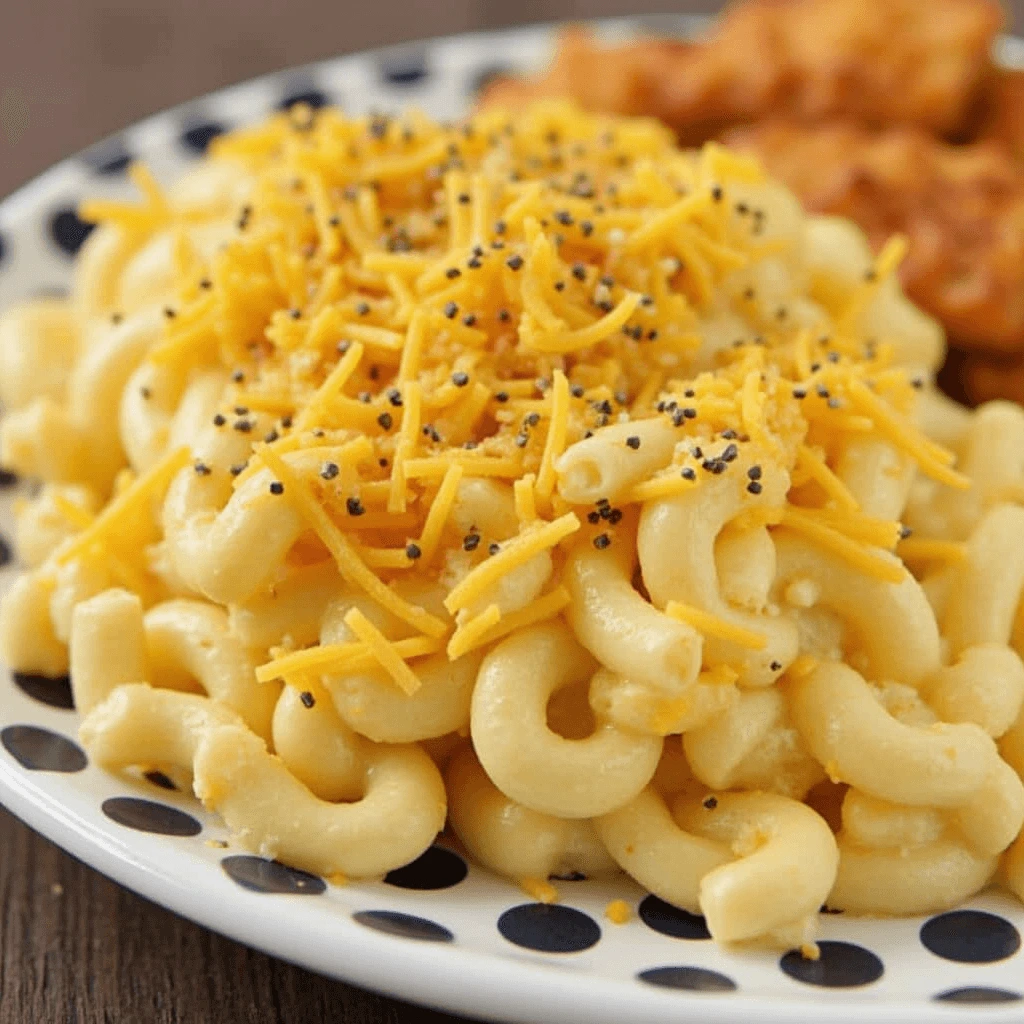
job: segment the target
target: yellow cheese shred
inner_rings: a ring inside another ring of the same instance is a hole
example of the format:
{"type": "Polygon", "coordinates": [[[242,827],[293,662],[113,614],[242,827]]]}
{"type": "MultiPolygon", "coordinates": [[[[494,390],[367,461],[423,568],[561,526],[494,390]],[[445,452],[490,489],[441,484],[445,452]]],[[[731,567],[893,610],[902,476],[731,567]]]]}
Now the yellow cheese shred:
{"type": "Polygon", "coordinates": [[[125,519],[142,508],[166,489],[172,478],[189,462],[190,454],[188,448],[180,448],[169,453],[110,502],[89,525],[63,548],[56,557],[57,564],[63,565],[80,556],[93,544],[103,541],[123,525],[125,519]]]}
{"type": "Polygon", "coordinates": [[[570,512],[556,520],[530,526],[514,537],[502,544],[497,554],[493,555],[470,571],[449,593],[445,600],[445,607],[453,614],[479,598],[502,577],[538,554],[553,547],[579,529],[581,525],[576,515],[570,512]]]}
{"type": "MultiPolygon", "coordinates": [[[[255,673],[258,682],[268,682],[275,679],[304,674],[331,674],[347,671],[355,672],[370,669],[377,661],[366,644],[360,641],[346,643],[319,645],[283,655],[257,667],[255,673]]],[[[391,642],[392,649],[404,660],[435,653],[444,647],[440,641],[431,637],[416,636],[391,642]]]]}
{"type": "Polygon", "coordinates": [[[401,598],[375,575],[359,558],[349,541],[332,520],[304,481],[267,444],[254,448],[255,455],[264,462],[284,485],[284,495],[288,496],[334,557],[343,579],[363,590],[380,605],[408,624],[432,637],[439,638],[447,633],[448,625],[419,606],[413,605],[401,598]]]}
{"type": "Polygon", "coordinates": [[[464,472],[463,466],[454,461],[449,464],[437,493],[430,507],[419,541],[422,564],[429,564],[433,558],[441,541],[442,533],[456,499],[458,491],[464,472]]]}
{"type": "Polygon", "coordinates": [[[551,398],[551,418],[535,489],[537,495],[543,499],[549,498],[554,488],[555,478],[554,463],[565,449],[568,421],[569,399],[569,386],[567,377],[562,370],[555,370],[551,398]]]}
{"type": "Polygon", "coordinates": [[[501,620],[501,612],[498,604],[491,604],[486,609],[459,626],[450,638],[447,648],[448,657],[453,660],[467,653],[486,642],[484,638],[501,620]]]}
{"type": "Polygon", "coordinates": [[[839,507],[852,511],[859,510],[859,503],[839,477],[829,468],[824,459],[814,450],[802,444],[797,451],[798,463],[829,497],[836,501],[839,507]]]}
{"type": "Polygon", "coordinates": [[[352,607],[345,615],[343,620],[349,628],[364,644],[375,659],[407,696],[413,695],[421,687],[421,682],[396,650],[393,643],[386,638],[382,632],[375,627],[358,607],[352,607]]]}
{"type": "Polygon", "coordinates": [[[938,539],[911,537],[900,542],[896,548],[897,555],[906,562],[942,562],[953,563],[963,561],[967,556],[967,545],[963,543],[938,539]]]}
{"type": "Polygon", "coordinates": [[[888,559],[868,548],[864,544],[852,539],[803,510],[788,505],[783,515],[782,524],[798,532],[831,551],[856,570],[885,582],[900,583],[905,579],[905,571],[897,561],[888,559]]]}
{"type": "Polygon", "coordinates": [[[672,618],[689,625],[703,634],[731,642],[752,650],[763,650],[767,645],[767,637],[762,634],[727,621],[711,613],[693,606],[674,601],[669,601],[664,612],[672,618]]]}

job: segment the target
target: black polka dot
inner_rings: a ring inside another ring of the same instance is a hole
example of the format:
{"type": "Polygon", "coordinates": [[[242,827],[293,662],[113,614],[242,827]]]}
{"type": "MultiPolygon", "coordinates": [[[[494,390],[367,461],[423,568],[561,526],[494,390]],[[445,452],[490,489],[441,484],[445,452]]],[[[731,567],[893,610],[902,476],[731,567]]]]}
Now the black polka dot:
{"type": "Polygon", "coordinates": [[[639,917],[652,929],[660,933],[677,938],[691,940],[709,940],[711,936],[704,918],[673,906],[653,895],[649,895],[639,905],[639,917]]]}
{"type": "Polygon", "coordinates": [[[281,110],[286,110],[298,104],[304,104],[314,109],[319,109],[330,104],[329,97],[310,83],[295,83],[287,91],[279,106],[281,110]]]}
{"type": "Polygon", "coordinates": [[[133,797],[116,797],[105,800],[101,806],[104,813],[107,817],[121,825],[139,831],[174,836],[196,836],[202,831],[202,824],[190,815],[175,808],[149,800],[133,797]]]}
{"type": "Polygon", "coordinates": [[[920,939],[924,946],[934,954],[948,960],[964,963],[989,963],[1005,959],[1015,954],[1020,947],[1021,941],[1019,932],[1008,920],[994,914],[972,910],[961,910],[938,915],[925,922],[920,931],[920,939]]]}
{"type": "Polygon", "coordinates": [[[75,256],[96,225],[80,219],[74,209],[66,208],[54,213],[51,218],[50,225],[51,236],[60,249],[69,256],[75,256]]]}
{"type": "Polygon", "coordinates": [[[401,888],[417,890],[438,890],[453,887],[462,881],[469,871],[466,863],[458,854],[439,846],[432,846],[413,862],[401,868],[389,872],[385,877],[385,882],[401,888]]]}
{"type": "Polygon", "coordinates": [[[112,140],[101,144],[86,152],[84,158],[91,169],[98,174],[106,176],[111,176],[123,173],[131,163],[133,158],[124,143],[119,140],[112,140]]]}
{"type": "Polygon", "coordinates": [[[353,914],[353,919],[363,926],[399,937],[436,942],[450,942],[454,940],[454,935],[450,930],[432,921],[418,916],[392,911],[361,911],[353,914]]]}
{"type": "Polygon", "coordinates": [[[937,1001],[974,1004],[981,1003],[1003,1003],[1020,1001],[1024,997],[1019,993],[1004,989],[985,987],[965,987],[948,990],[934,997],[937,1001]]]}
{"type": "Polygon", "coordinates": [[[28,725],[11,725],[0,731],[0,741],[8,752],[26,769],[70,773],[81,771],[87,766],[87,758],[81,748],[70,739],[46,729],[28,725]]]}
{"type": "Polygon", "coordinates": [[[14,486],[18,483],[18,478],[16,474],[9,470],[4,469],[0,469],[0,488],[6,489],[14,486]]]}
{"type": "Polygon", "coordinates": [[[857,987],[875,982],[882,976],[884,969],[882,962],[874,953],[856,944],[836,941],[820,941],[817,945],[821,954],[818,960],[812,960],[804,957],[800,950],[790,950],[781,959],[778,964],[784,972],[795,980],[811,985],[833,988],[857,987]]]}
{"type": "Polygon", "coordinates": [[[0,567],[1,567],[10,563],[12,559],[12,551],[10,545],[4,537],[0,534],[0,567]]]}
{"type": "Polygon", "coordinates": [[[181,134],[180,139],[183,146],[197,153],[205,153],[213,139],[224,133],[227,129],[223,124],[212,121],[204,121],[194,123],[184,129],[181,134]]]}
{"type": "Polygon", "coordinates": [[[517,74],[516,70],[508,65],[498,64],[489,64],[476,72],[472,78],[470,85],[470,90],[473,95],[481,93],[490,83],[496,79],[517,74]]]}
{"type": "Polygon", "coordinates": [[[326,883],[318,876],[286,866],[276,861],[252,855],[232,855],[221,860],[221,867],[230,878],[242,887],[254,892],[270,894],[295,894],[318,895],[326,891],[326,883]]]}
{"type": "Polygon", "coordinates": [[[587,880],[587,876],[583,873],[577,871],[573,871],[565,874],[554,874],[550,876],[551,879],[566,882],[581,882],[587,880]]]}
{"type": "Polygon", "coordinates": [[[153,770],[144,773],[144,778],[154,785],[167,790],[177,790],[177,787],[173,780],[164,773],[159,771],[153,770]]]}
{"type": "Polygon", "coordinates": [[[32,698],[51,707],[70,710],[75,709],[69,676],[51,677],[29,673],[13,672],[12,677],[16,685],[25,693],[32,698]]]}
{"type": "Polygon", "coordinates": [[[637,975],[638,979],[649,984],[661,987],[703,992],[722,992],[735,991],[737,987],[734,981],[723,974],[703,968],[688,966],[666,966],[646,970],[637,975]]]}
{"type": "Polygon", "coordinates": [[[498,930],[503,937],[518,946],[543,952],[566,953],[583,951],[595,945],[601,938],[601,928],[590,916],[578,910],[556,904],[529,903],[514,907],[504,912],[498,920],[498,930]]]}
{"type": "Polygon", "coordinates": [[[424,80],[430,75],[424,54],[408,52],[399,56],[394,56],[384,61],[381,67],[381,76],[387,84],[398,86],[410,86],[424,80]]]}

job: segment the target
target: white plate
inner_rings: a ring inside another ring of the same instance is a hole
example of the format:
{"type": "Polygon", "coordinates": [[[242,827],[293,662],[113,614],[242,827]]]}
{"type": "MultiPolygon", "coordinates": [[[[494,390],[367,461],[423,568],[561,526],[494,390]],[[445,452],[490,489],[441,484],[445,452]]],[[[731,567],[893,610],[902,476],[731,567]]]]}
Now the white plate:
{"type": "MultiPolygon", "coordinates": [[[[0,798],[16,815],[79,858],[148,898],[228,936],[316,971],[398,997],[477,1017],[534,1024],[745,1020],[755,1015],[766,1021],[942,1021],[965,1015],[992,1020],[1024,1020],[1024,954],[1019,950],[1024,908],[1002,893],[987,891],[952,916],[886,921],[824,916],[820,963],[764,952],[724,952],[708,941],[702,920],[670,909],[627,880],[559,882],[562,903],[552,908],[530,903],[518,889],[440,848],[393,881],[334,886],[222,847],[226,830],[187,795],[115,777],[87,764],[75,742],[77,715],[59,704],[69,691],[28,681],[19,686],[4,672],[0,684],[0,798]],[[626,925],[613,925],[602,914],[612,898],[624,899],[640,912],[626,925]],[[166,827],[183,835],[146,831],[166,827]]],[[[498,66],[541,67],[551,52],[553,29],[536,28],[457,37],[339,59],[255,80],[149,119],[50,170],[0,205],[0,303],[67,286],[73,252],[82,230],[71,210],[84,195],[125,195],[122,168],[128,155],[143,157],[165,179],[193,160],[210,126],[249,123],[297,93],[340,103],[351,113],[415,104],[442,118],[465,110],[480,79],[498,66]]],[[[638,22],[602,22],[601,31],[613,36],[637,29],[638,22]]],[[[659,18],[659,29],[686,31],[696,20],[659,18]]],[[[1021,43],[1009,39],[1001,46],[1004,60],[1021,61],[1021,43]]],[[[0,529],[10,531],[9,496],[0,509],[0,529]]],[[[0,584],[9,584],[13,568],[0,572],[0,584]]]]}

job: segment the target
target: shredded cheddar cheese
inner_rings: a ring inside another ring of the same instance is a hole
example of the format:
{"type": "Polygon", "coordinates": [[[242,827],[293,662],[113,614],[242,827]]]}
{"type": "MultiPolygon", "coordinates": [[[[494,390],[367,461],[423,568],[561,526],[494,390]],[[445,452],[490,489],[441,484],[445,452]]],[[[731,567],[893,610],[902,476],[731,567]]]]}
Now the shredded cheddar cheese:
{"type": "Polygon", "coordinates": [[[685,623],[702,633],[722,639],[752,650],[763,650],[767,645],[767,639],[764,635],[727,621],[711,613],[693,606],[670,600],[665,609],[666,615],[685,623]]]}
{"type": "Polygon", "coordinates": [[[942,562],[953,563],[963,561],[967,556],[967,547],[965,543],[959,542],[917,537],[910,537],[900,542],[896,549],[897,553],[904,561],[913,563],[930,562],[942,562]]]}
{"type": "Polygon", "coordinates": [[[628,923],[632,919],[633,913],[627,901],[620,899],[609,901],[605,908],[605,917],[614,924],[621,925],[628,923]]]}
{"type": "Polygon", "coordinates": [[[520,885],[524,892],[538,903],[547,904],[555,904],[558,900],[558,892],[554,885],[545,879],[529,878],[521,880],[520,885]]]}
{"type": "Polygon", "coordinates": [[[82,555],[91,545],[116,539],[123,543],[125,538],[117,536],[126,522],[139,512],[149,512],[156,498],[162,495],[172,479],[182,467],[186,465],[190,457],[188,449],[183,448],[171,452],[144,474],[136,479],[108,504],[98,516],[94,519],[56,555],[57,564],[66,564],[82,555]]]}
{"type": "MultiPolygon", "coordinates": [[[[905,239],[890,240],[867,277],[811,325],[779,309],[760,311],[753,283],[768,258],[794,268],[793,282],[803,281],[801,248],[792,237],[763,237],[766,209],[750,207],[766,179],[758,163],[713,144],[687,153],[654,121],[598,117],[563,102],[546,102],[514,114],[489,109],[460,124],[442,126],[419,114],[355,118],[301,107],[213,141],[209,160],[234,182],[203,209],[184,207],[138,164],[130,171],[140,202],[88,202],[82,213],[146,241],[166,231],[173,254],[174,304],[145,363],[185,380],[210,370],[227,380],[211,430],[252,435],[247,455],[229,467],[190,464],[187,450],[170,452],[137,478],[126,474],[95,518],[62,499],[54,505],[77,533],[54,556],[56,565],[104,553],[114,579],[140,593],[155,593],[146,546],[157,538],[157,502],[178,473],[217,474],[236,511],[270,475],[274,499],[289,503],[304,527],[280,574],[333,560],[339,576],[415,633],[393,642],[357,609],[345,615],[354,640],[293,650],[288,637],[257,670],[257,679],[294,682],[379,667],[408,695],[420,686],[411,660],[444,651],[453,660],[563,613],[571,598],[561,580],[570,544],[632,545],[637,515],[661,502],[700,502],[710,481],[720,478],[741,497],[733,526],[794,530],[863,575],[894,584],[907,579],[906,567],[962,559],[962,544],[905,537],[901,524],[866,516],[841,472],[841,455],[852,437],[883,439],[944,487],[967,487],[952,454],[915,426],[916,387],[898,361],[898,340],[860,338],[856,325],[905,255],[905,239]],[[623,434],[605,455],[621,490],[585,504],[562,492],[556,470],[576,444],[637,421],[645,430],[623,434]],[[495,538],[481,522],[467,530],[460,503],[475,480],[501,492],[515,517],[495,538]],[[543,596],[505,615],[496,595],[506,575],[541,566],[543,596]],[[409,579],[437,588],[432,611],[403,596],[409,579]],[[790,481],[786,495],[766,488],[770,470],[790,481]],[[669,440],[651,451],[648,426],[665,427],[669,440]],[[192,230],[198,225],[224,239],[214,248],[192,230]],[[728,336],[713,336],[719,315],[727,314],[728,336]]],[[[766,635],[703,608],[670,601],[665,612],[703,633],[754,651],[765,649],[766,635]]],[[[705,684],[733,684],[739,671],[721,665],[701,675],[705,684]]]]}
{"type": "Polygon", "coordinates": [[[410,696],[418,690],[421,684],[419,679],[406,663],[389,640],[366,617],[358,608],[352,607],[344,617],[344,621],[355,636],[365,644],[367,649],[403,691],[410,696]]]}
{"type": "Polygon", "coordinates": [[[479,646],[485,642],[484,638],[501,620],[501,612],[498,604],[491,604],[486,609],[459,626],[448,643],[447,652],[450,659],[454,660],[479,646]]]}
{"type": "Polygon", "coordinates": [[[532,524],[501,546],[498,552],[475,568],[450,591],[445,601],[446,608],[453,613],[465,607],[475,600],[504,575],[527,562],[536,555],[553,547],[579,529],[581,524],[575,514],[571,512],[552,522],[532,524]]]}

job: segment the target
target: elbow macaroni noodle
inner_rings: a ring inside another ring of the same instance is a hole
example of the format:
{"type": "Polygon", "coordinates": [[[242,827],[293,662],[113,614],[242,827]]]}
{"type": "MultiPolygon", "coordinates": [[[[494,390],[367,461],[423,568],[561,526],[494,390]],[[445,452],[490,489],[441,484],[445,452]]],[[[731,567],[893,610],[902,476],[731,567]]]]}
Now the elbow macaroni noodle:
{"type": "Polygon", "coordinates": [[[214,142],[210,157],[168,191],[136,165],[140,203],[87,202],[82,215],[101,224],[83,246],[70,299],[25,302],[0,317],[0,462],[43,485],[17,508],[17,544],[26,569],[0,607],[0,647],[14,670],[70,675],[85,747],[111,771],[170,770],[224,818],[239,844],[325,876],[376,876],[416,858],[445,826],[485,866],[553,899],[549,876],[625,872],[669,903],[703,915],[717,941],[810,942],[819,906],[873,914],[915,914],[952,906],[996,880],[1024,898],[1024,547],[1024,411],[1002,402],[964,411],[935,389],[942,331],[903,297],[894,274],[905,245],[894,238],[875,259],[852,223],[808,215],[754,163],[715,146],[683,153],[653,121],[593,117],[563,103],[542,103],[515,115],[488,110],[463,126],[438,126],[419,114],[355,119],[302,107],[214,142]]]}

